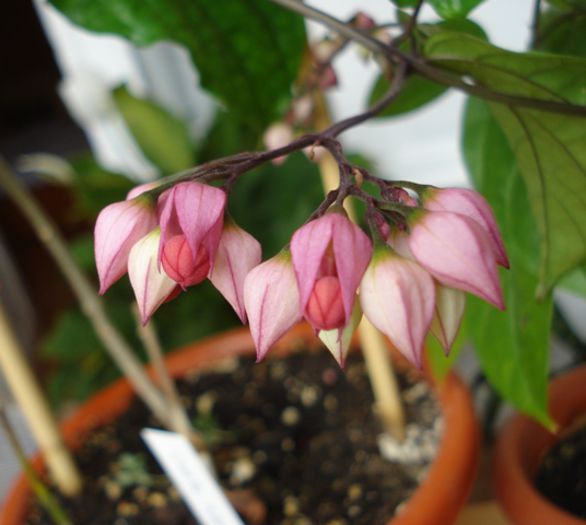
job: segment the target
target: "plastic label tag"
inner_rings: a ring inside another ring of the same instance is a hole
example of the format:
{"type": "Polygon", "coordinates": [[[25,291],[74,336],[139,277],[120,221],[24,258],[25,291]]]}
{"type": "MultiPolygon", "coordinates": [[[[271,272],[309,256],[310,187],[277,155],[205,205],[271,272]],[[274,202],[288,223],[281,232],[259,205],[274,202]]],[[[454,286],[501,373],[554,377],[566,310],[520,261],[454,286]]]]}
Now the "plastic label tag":
{"type": "Polygon", "coordinates": [[[141,436],[153,454],[180,494],[194,516],[203,525],[244,525],[242,521],[224,494],[221,488],[214,478],[203,460],[187,439],[177,433],[147,428],[142,430],[141,436]]]}

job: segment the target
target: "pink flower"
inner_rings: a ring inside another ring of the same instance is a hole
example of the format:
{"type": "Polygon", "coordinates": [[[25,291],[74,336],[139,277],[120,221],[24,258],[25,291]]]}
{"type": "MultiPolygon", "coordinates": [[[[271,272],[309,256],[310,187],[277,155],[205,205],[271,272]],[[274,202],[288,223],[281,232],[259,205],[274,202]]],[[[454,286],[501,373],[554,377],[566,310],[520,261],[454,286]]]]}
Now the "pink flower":
{"type": "Polygon", "coordinates": [[[325,63],[329,62],[333,54],[337,51],[340,46],[340,42],[338,40],[325,38],[316,43],[311,47],[311,51],[315,59],[320,63],[325,63]]]}
{"type": "MultiPolygon", "coordinates": [[[[267,149],[270,150],[277,149],[285,146],[293,140],[293,130],[291,126],[283,122],[278,122],[269,126],[265,131],[263,137],[263,141],[267,149]]],[[[272,160],[271,162],[275,165],[280,165],[284,163],[286,159],[286,155],[283,155],[272,160]]]]}
{"type": "Polygon", "coordinates": [[[137,242],[129,253],[128,266],[129,279],[135,295],[141,318],[142,323],[146,324],[155,311],[167,300],[175,296],[177,285],[175,281],[165,274],[163,270],[159,268],[157,261],[161,233],[158,227],[137,242]]]}
{"type": "Polygon", "coordinates": [[[160,180],[156,180],[145,183],[139,185],[134,187],[129,191],[127,195],[126,200],[132,199],[138,196],[159,186],[163,182],[160,180]]]}
{"type": "Polygon", "coordinates": [[[162,194],[159,199],[159,208],[161,232],[161,244],[159,252],[159,260],[166,272],[184,288],[196,284],[205,278],[214,264],[214,260],[222,232],[222,226],[226,201],[226,193],[222,190],[208,185],[195,182],[182,182],[162,194]]]}
{"type": "Polygon", "coordinates": [[[504,303],[492,244],[485,231],[477,222],[459,213],[423,211],[412,216],[408,241],[410,251],[419,264],[441,283],[450,287],[466,291],[476,295],[499,308],[504,310],[504,303]]]}
{"type": "Polygon", "coordinates": [[[435,291],[433,280],[429,274],[415,262],[404,258],[394,252],[388,246],[381,246],[377,248],[362,280],[360,291],[360,301],[364,313],[374,326],[384,333],[398,350],[417,366],[422,367],[421,357],[424,341],[432,320],[434,311],[435,291]]]}
{"type": "Polygon", "coordinates": [[[244,302],[252,336],[257,350],[257,361],[261,361],[274,343],[288,330],[301,319],[299,308],[299,296],[290,253],[286,251],[282,251],[274,257],[257,266],[249,272],[244,281],[244,302]]]}
{"type": "Polygon", "coordinates": [[[148,198],[138,197],[130,200],[111,204],[102,210],[98,216],[94,231],[95,258],[100,284],[99,294],[104,294],[111,285],[126,273],[129,253],[135,243],[156,226],[157,220],[154,205],[148,198]]]}
{"type": "Polygon", "coordinates": [[[436,285],[435,304],[434,315],[431,326],[431,332],[441,344],[447,356],[448,355],[458,333],[465,308],[465,295],[462,291],[440,285],[436,285]]]}
{"type": "Polygon", "coordinates": [[[350,318],[355,300],[357,288],[372,255],[372,243],[363,231],[349,220],[342,209],[328,212],[323,216],[308,223],[297,230],[291,239],[291,253],[300,295],[300,310],[316,330],[329,330],[346,326],[350,318]]]}
{"type": "Polygon", "coordinates": [[[448,188],[442,189],[434,188],[430,188],[422,195],[424,208],[433,211],[445,211],[459,213],[466,216],[475,221],[484,229],[488,236],[498,264],[509,269],[509,262],[496,220],[489,204],[480,194],[470,189],[456,188],[448,188]]]}
{"type": "Polygon", "coordinates": [[[368,15],[362,11],[358,11],[354,18],[354,22],[357,28],[365,30],[369,30],[373,29],[376,25],[374,20],[368,15]]]}
{"type": "Polygon", "coordinates": [[[327,89],[338,85],[338,79],[334,69],[331,65],[327,65],[321,72],[319,77],[318,84],[321,89],[327,89]]]}
{"type": "Polygon", "coordinates": [[[243,323],[247,321],[244,299],[244,284],[247,274],[261,262],[261,246],[257,240],[228,218],[224,223],[224,227],[216,256],[216,260],[210,276],[210,280],[232,306],[243,323]]]}

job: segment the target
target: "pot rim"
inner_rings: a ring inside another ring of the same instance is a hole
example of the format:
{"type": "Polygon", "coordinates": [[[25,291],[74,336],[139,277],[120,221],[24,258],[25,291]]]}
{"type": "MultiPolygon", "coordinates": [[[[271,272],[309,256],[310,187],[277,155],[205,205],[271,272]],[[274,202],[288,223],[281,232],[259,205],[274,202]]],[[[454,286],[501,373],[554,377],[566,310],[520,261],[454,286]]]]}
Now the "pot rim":
{"type": "Polygon", "coordinates": [[[554,379],[549,385],[549,405],[550,413],[558,425],[558,431],[554,433],[550,432],[531,418],[521,414],[514,415],[505,425],[501,431],[496,445],[493,466],[493,491],[508,516],[520,525],[586,525],[586,521],[573,515],[546,499],[534,486],[533,478],[543,457],[559,438],[565,434],[578,420],[586,415],[586,365],[583,365],[554,379]]]}
{"type": "MultiPolygon", "coordinates": [[[[427,372],[423,376],[433,385],[442,411],[444,428],[437,455],[432,463],[424,480],[388,525],[448,525],[452,523],[467,500],[476,475],[480,444],[480,435],[468,389],[454,372],[450,372],[441,383],[433,382],[427,372]]],[[[176,377],[197,370],[204,370],[223,358],[254,354],[254,344],[247,328],[239,327],[179,348],[165,357],[170,374],[176,377]]],[[[94,395],[60,425],[67,446],[75,448],[80,445],[83,434],[100,425],[110,422],[124,412],[134,396],[132,388],[126,379],[121,378],[94,395]]],[[[20,475],[7,497],[0,515],[0,525],[19,525],[23,523],[29,491],[28,484],[24,476],[20,475]]],[[[294,327],[276,343],[268,358],[277,357],[298,347],[307,346],[313,348],[321,346],[309,326],[302,323],[294,327]]],[[[35,469],[42,470],[42,459],[38,453],[31,460],[35,469]]],[[[403,357],[394,353],[399,369],[409,366],[403,357]]],[[[148,366],[149,374],[154,372],[148,366]]]]}

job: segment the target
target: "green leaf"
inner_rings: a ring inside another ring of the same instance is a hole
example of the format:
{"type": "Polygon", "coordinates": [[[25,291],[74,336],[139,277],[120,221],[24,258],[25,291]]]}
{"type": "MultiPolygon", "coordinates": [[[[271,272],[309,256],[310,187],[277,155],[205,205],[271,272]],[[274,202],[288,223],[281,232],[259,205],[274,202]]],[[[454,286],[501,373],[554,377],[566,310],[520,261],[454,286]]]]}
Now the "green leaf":
{"type": "Polygon", "coordinates": [[[163,174],[169,174],[183,170],[192,166],[196,163],[194,152],[194,147],[185,123],[172,115],[163,108],[149,100],[137,97],[131,94],[125,86],[120,86],[112,92],[117,107],[141,150],[149,160],[159,168],[163,174]]]}
{"type": "Polygon", "coordinates": [[[428,2],[441,17],[447,19],[452,19],[463,18],[467,16],[467,14],[485,0],[428,0],[428,2]]]}
{"type": "Polygon", "coordinates": [[[74,214],[84,217],[94,218],[106,206],[116,201],[123,200],[133,184],[128,178],[123,175],[109,171],[101,167],[90,154],[84,154],[69,160],[76,174],[73,180],[73,189],[76,197],[74,214]]]}
{"type": "Polygon", "coordinates": [[[251,131],[258,133],[276,117],[276,109],[282,99],[290,96],[291,86],[296,77],[306,41],[303,18],[265,0],[243,0],[235,1],[199,0],[195,1],[173,0],[151,0],[147,2],[133,0],[50,0],[53,4],[75,23],[93,31],[117,34],[140,46],[146,46],[161,41],[174,41],[186,47],[201,76],[201,85],[218,97],[237,119],[246,124],[251,131]]]}
{"type": "MultiPolygon", "coordinates": [[[[586,136],[586,121],[578,116],[555,113],[511,105],[491,104],[491,109],[503,129],[515,156],[516,163],[526,183],[530,206],[533,211],[540,236],[541,262],[538,294],[542,296],[567,272],[586,261],[586,136]]],[[[429,38],[425,47],[426,56],[436,66],[470,77],[478,84],[504,94],[579,105],[586,104],[586,60],[558,55],[530,53],[514,53],[497,48],[481,40],[459,34],[440,33],[429,38]]]]}
{"type": "Polygon", "coordinates": [[[491,383],[499,394],[519,409],[551,428],[552,423],[547,411],[548,366],[552,309],[551,296],[538,303],[533,296],[537,280],[535,265],[531,264],[531,258],[537,258],[538,244],[528,207],[528,197],[523,180],[516,169],[512,152],[503,133],[486,103],[472,98],[467,105],[464,124],[463,150],[468,167],[476,188],[483,193],[493,207],[510,255],[511,270],[500,272],[507,310],[502,312],[474,297],[469,298],[465,322],[467,331],[474,344],[483,369],[491,383]]]}
{"type": "Polygon", "coordinates": [[[96,270],[94,254],[94,242],[93,235],[89,233],[84,233],[71,240],[68,245],[70,254],[72,255],[76,263],[84,270],[95,274],[96,270]]]}
{"type": "Polygon", "coordinates": [[[538,294],[542,296],[566,273],[586,261],[586,147],[586,127],[584,119],[565,115],[555,115],[533,110],[492,105],[492,109],[514,150],[517,164],[526,182],[530,203],[537,219],[537,227],[540,233],[542,256],[538,294]]]}
{"type": "Polygon", "coordinates": [[[562,278],[559,284],[560,287],[567,291],[575,293],[586,297],[586,267],[582,267],[575,270],[562,278]]]}
{"type": "Polygon", "coordinates": [[[477,23],[468,19],[448,19],[433,25],[436,29],[443,31],[461,32],[487,41],[489,40],[485,30],[477,23]]]}
{"type": "MultiPolygon", "coordinates": [[[[401,92],[392,103],[376,116],[380,118],[396,116],[415,110],[436,99],[446,91],[446,87],[414,74],[409,76],[405,82],[401,92]]],[[[390,84],[385,76],[381,74],[376,81],[369,97],[369,105],[373,104],[381,98],[388,91],[390,84]]]]}
{"type": "Polygon", "coordinates": [[[262,245],[265,259],[274,255],[289,241],[294,231],[302,225],[324,198],[322,185],[317,165],[309,160],[301,153],[296,153],[289,156],[284,164],[280,166],[266,165],[240,178],[235,185],[230,201],[230,210],[238,224],[254,235],[262,245]]]}
{"type": "Polygon", "coordinates": [[[391,2],[399,8],[409,8],[417,6],[418,0],[390,0],[391,2]]]}
{"type": "Polygon", "coordinates": [[[424,45],[424,54],[431,64],[446,70],[464,75],[481,85],[503,94],[550,101],[573,103],[577,105],[586,105],[586,90],[582,88],[586,83],[586,61],[580,58],[533,52],[525,53],[516,53],[496,47],[481,39],[461,33],[443,31],[431,35],[424,45]]]}

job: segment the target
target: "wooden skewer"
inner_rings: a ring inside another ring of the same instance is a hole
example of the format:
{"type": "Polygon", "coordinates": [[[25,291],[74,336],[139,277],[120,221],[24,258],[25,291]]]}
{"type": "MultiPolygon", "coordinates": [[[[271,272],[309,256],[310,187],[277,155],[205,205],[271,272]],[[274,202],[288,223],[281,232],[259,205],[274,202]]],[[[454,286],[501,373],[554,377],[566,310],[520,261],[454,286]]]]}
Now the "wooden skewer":
{"type": "Polygon", "coordinates": [[[50,474],[60,491],[65,495],[74,496],[80,492],[82,484],[81,477],[70,453],[63,442],[57,425],[39,385],[25,357],[24,352],[16,338],[13,330],[9,323],[2,304],[0,304],[0,369],[2,370],[15,399],[22,411],[30,429],[44,457],[50,474]]]}

